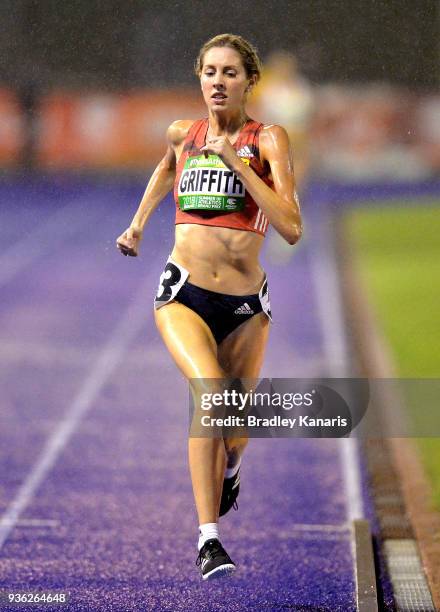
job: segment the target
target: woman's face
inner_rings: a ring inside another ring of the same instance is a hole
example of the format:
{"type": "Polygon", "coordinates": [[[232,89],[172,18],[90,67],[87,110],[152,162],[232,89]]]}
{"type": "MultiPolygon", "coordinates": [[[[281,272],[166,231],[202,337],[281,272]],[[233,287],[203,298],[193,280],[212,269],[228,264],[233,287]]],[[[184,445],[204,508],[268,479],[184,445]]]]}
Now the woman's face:
{"type": "Polygon", "coordinates": [[[249,81],[241,57],[238,52],[229,47],[213,47],[206,52],[203,58],[203,64],[200,78],[203,95],[209,110],[217,111],[236,110],[243,106],[245,97],[245,93],[249,85],[249,81]]]}

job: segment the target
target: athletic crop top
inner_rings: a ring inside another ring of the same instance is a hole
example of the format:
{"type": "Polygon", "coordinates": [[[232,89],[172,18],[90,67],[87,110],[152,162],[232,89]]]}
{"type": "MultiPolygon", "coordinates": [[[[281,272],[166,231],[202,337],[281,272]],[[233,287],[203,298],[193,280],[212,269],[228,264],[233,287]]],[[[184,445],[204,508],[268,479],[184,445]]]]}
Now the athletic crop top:
{"type": "MultiPolygon", "coordinates": [[[[191,127],[185,139],[182,153],[177,164],[174,188],[174,195],[176,206],[175,224],[187,223],[231,228],[255,232],[264,236],[268,226],[268,220],[239,179],[222,161],[217,155],[210,155],[207,159],[199,148],[204,146],[208,129],[208,119],[197,120],[191,127]]],[[[248,164],[269,187],[273,189],[273,182],[268,176],[270,171],[268,164],[262,165],[259,154],[259,134],[264,124],[249,119],[242,129],[236,142],[233,147],[244,163],[248,164]]]]}

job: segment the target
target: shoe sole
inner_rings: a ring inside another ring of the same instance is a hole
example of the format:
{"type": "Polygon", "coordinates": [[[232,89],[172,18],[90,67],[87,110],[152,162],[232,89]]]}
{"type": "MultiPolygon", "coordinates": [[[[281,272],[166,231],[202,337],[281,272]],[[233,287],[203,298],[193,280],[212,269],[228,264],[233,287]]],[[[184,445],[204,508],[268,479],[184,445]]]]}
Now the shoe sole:
{"type": "Polygon", "coordinates": [[[219,578],[233,574],[236,570],[236,566],[232,564],[226,564],[214,569],[209,572],[205,575],[202,575],[203,580],[211,580],[219,578]]]}

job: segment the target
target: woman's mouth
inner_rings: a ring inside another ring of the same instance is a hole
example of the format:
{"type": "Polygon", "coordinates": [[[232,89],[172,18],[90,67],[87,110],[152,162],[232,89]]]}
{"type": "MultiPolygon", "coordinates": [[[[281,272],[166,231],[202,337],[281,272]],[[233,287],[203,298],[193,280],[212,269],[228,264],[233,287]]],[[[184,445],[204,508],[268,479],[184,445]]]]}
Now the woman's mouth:
{"type": "Polygon", "coordinates": [[[228,97],[225,94],[221,93],[216,93],[211,96],[212,99],[220,101],[220,100],[224,100],[228,97]]]}

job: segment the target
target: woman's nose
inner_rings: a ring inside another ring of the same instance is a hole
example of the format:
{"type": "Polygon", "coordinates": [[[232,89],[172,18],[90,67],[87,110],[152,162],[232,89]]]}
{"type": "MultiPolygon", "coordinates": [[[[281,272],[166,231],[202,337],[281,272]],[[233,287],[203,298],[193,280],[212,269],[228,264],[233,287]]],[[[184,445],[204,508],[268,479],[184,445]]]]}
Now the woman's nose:
{"type": "Polygon", "coordinates": [[[224,78],[222,74],[216,74],[214,81],[214,85],[215,87],[220,88],[224,87],[224,78]]]}

